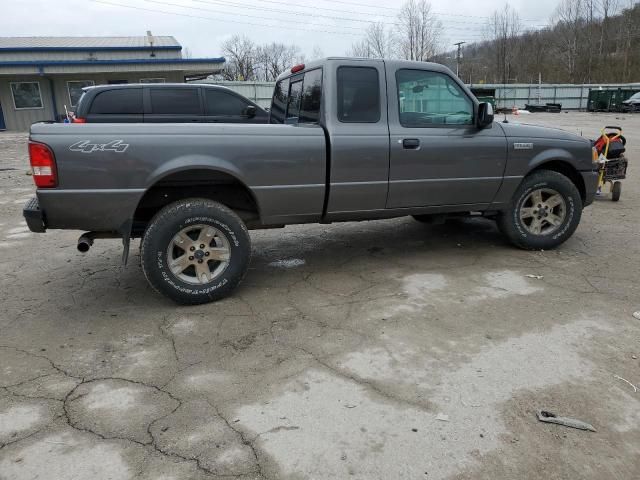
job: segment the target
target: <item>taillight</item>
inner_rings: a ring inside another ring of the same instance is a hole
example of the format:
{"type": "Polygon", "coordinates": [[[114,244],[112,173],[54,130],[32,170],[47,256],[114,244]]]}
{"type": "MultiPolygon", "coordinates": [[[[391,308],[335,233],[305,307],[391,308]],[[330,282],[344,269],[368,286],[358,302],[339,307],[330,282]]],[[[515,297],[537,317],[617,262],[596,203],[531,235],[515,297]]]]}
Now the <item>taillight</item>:
{"type": "Polygon", "coordinates": [[[29,150],[30,162],[32,169],[34,182],[38,188],[53,188],[57,186],[57,170],[54,155],[50,148],[45,144],[29,141],[29,150]]]}
{"type": "Polygon", "coordinates": [[[73,117],[72,122],[73,123],[86,123],[86,119],[85,118],[81,118],[73,117]]]}
{"type": "Polygon", "coordinates": [[[305,64],[299,64],[291,68],[291,73],[296,73],[300,71],[304,70],[305,66],[305,64]]]}

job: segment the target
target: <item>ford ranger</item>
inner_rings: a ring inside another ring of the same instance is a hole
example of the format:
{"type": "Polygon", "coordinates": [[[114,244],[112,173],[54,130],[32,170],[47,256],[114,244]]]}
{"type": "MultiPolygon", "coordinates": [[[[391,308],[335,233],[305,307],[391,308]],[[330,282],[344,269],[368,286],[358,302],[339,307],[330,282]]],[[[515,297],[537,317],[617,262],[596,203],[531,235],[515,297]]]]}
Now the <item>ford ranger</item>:
{"type": "Polygon", "coordinates": [[[494,219],[508,240],[519,248],[550,249],[564,242],[577,228],[583,208],[593,202],[597,183],[597,165],[590,140],[558,130],[518,124],[494,122],[491,104],[478,102],[466,86],[446,67],[430,63],[389,60],[330,58],[293,67],[278,78],[273,95],[269,124],[58,124],[38,123],[31,126],[29,152],[37,194],[23,209],[30,230],[71,229],[87,231],[78,240],[78,249],[86,252],[96,238],[123,238],[125,262],[131,238],[141,237],[141,268],[152,287],[181,304],[205,303],[227,296],[240,283],[248,268],[251,250],[248,229],[317,222],[325,223],[387,218],[410,215],[421,221],[443,216],[475,213],[494,219]]]}

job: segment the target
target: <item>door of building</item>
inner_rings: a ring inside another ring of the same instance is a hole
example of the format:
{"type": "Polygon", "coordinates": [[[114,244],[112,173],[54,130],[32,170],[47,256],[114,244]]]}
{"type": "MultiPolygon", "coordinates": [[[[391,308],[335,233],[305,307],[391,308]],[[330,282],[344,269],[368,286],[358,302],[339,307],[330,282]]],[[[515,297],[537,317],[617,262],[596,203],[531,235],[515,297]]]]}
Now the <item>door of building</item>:
{"type": "Polygon", "coordinates": [[[2,105],[0,103],[0,131],[5,130],[6,128],[2,109],[2,105]]]}

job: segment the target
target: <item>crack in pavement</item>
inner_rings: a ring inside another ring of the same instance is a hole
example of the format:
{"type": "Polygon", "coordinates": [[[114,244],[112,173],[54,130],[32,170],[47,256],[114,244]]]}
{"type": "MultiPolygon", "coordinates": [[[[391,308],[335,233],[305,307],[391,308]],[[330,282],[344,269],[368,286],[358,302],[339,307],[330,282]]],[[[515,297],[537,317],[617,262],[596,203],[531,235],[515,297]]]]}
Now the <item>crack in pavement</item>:
{"type": "MultiPolygon", "coordinates": [[[[44,355],[34,353],[27,350],[12,346],[8,345],[0,345],[0,348],[5,349],[10,349],[33,357],[42,359],[47,361],[53,369],[67,377],[76,379],[80,379],[81,377],[74,375],[65,370],[54,362],[51,359],[44,355]]],[[[51,374],[45,374],[20,383],[26,383],[51,374]]]]}
{"type": "MultiPolygon", "coordinates": [[[[93,435],[102,440],[117,440],[126,441],[144,448],[150,448],[162,456],[185,462],[191,462],[195,464],[196,468],[204,474],[218,478],[239,478],[255,472],[245,472],[237,474],[220,474],[215,471],[204,466],[202,460],[196,456],[187,456],[165,449],[158,445],[157,440],[152,431],[153,426],[158,422],[172,415],[183,405],[183,401],[172,393],[160,387],[146,382],[119,377],[108,377],[85,379],[71,390],[67,394],[62,402],[64,420],[66,424],[75,430],[93,435]],[[106,435],[88,427],[81,425],[73,420],[68,407],[69,403],[78,400],[87,394],[74,396],[74,392],[83,385],[109,380],[126,382],[143,386],[157,391],[166,395],[172,400],[176,402],[176,406],[166,413],[153,419],[147,424],[146,431],[151,440],[146,443],[126,436],[106,435]]],[[[220,413],[217,408],[213,407],[216,413],[234,432],[238,433],[220,413]]],[[[244,437],[240,435],[243,444],[247,444],[244,437]]],[[[254,457],[258,458],[254,449],[254,457]]]]}
{"type": "Polygon", "coordinates": [[[204,401],[212,407],[215,411],[217,416],[222,419],[225,424],[240,438],[243,444],[248,446],[252,452],[255,459],[255,463],[257,467],[257,473],[259,477],[264,479],[268,479],[264,472],[264,470],[259,457],[257,448],[254,444],[255,438],[251,440],[247,438],[245,434],[239,429],[234,427],[234,425],[225,417],[217,406],[211,403],[209,399],[205,398],[204,397],[204,401]]]}
{"type": "Polygon", "coordinates": [[[374,382],[362,378],[354,374],[350,374],[336,367],[321,359],[312,352],[302,347],[291,345],[290,346],[307,354],[318,364],[322,367],[328,370],[337,376],[363,387],[392,402],[404,404],[425,412],[433,413],[432,409],[428,405],[421,402],[413,401],[394,395],[381,388],[374,382]]]}

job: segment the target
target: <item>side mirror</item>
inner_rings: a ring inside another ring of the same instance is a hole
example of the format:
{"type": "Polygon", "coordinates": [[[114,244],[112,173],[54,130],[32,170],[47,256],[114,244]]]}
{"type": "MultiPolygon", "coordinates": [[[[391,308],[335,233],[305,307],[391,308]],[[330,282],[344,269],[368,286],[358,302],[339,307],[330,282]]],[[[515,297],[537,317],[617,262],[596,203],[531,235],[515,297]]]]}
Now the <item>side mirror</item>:
{"type": "Polygon", "coordinates": [[[256,111],[257,113],[256,107],[252,105],[250,105],[246,107],[244,111],[244,115],[248,117],[248,118],[252,118],[256,116],[256,111]]]}
{"type": "Polygon", "coordinates": [[[477,126],[480,129],[484,128],[492,124],[494,120],[494,112],[492,104],[487,102],[479,103],[478,111],[477,126]]]}

